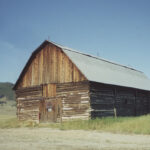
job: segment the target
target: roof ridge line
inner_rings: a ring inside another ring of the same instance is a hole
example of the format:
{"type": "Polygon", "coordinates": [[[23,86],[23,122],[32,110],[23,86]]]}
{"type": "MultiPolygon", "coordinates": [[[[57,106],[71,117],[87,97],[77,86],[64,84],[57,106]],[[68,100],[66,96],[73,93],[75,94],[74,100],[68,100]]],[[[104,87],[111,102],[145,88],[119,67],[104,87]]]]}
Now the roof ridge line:
{"type": "Polygon", "coordinates": [[[60,44],[56,44],[58,43],[52,41],[46,40],[47,41],[56,45],[59,47],[67,50],[70,51],[84,55],[86,55],[86,56],[94,58],[100,60],[105,61],[105,62],[120,66],[126,68],[130,69],[131,70],[138,71],[136,72],[144,73],[142,71],[135,69],[131,67],[128,67],[128,66],[117,63],[107,60],[103,58],[97,57],[93,55],[86,53],[81,52],[68,47],[64,46],[60,44]]]}

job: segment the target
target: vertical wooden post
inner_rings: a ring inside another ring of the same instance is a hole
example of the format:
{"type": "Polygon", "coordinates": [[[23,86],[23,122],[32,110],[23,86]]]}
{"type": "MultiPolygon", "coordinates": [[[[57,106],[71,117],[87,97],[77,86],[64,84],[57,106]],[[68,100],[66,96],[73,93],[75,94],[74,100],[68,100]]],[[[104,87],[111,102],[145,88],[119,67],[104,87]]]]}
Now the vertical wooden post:
{"type": "Polygon", "coordinates": [[[116,119],[117,117],[117,112],[115,107],[114,109],[114,115],[116,119]]]}

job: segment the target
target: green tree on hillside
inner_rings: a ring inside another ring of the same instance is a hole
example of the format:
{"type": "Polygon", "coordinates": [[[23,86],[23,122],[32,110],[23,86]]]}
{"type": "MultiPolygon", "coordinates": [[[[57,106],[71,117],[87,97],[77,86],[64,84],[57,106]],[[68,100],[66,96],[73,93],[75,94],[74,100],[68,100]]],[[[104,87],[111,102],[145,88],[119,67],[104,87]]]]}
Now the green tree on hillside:
{"type": "Polygon", "coordinates": [[[8,98],[6,99],[9,100],[15,100],[15,95],[13,90],[12,89],[14,85],[12,83],[6,82],[4,83],[0,83],[0,99],[4,97],[8,98]]]}

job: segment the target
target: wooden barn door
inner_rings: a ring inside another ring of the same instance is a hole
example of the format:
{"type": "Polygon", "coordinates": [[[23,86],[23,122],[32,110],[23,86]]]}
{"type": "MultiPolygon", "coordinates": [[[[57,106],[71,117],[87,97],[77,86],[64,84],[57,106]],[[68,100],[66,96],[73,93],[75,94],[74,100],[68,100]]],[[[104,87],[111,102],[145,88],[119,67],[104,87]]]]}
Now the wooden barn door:
{"type": "Polygon", "coordinates": [[[40,109],[39,118],[40,122],[57,122],[59,121],[60,123],[61,119],[62,105],[61,100],[60,98],[56,98],[56,84],[48,84],[43,86],[43,100],[41,101],[39,111],[40,109]]]}

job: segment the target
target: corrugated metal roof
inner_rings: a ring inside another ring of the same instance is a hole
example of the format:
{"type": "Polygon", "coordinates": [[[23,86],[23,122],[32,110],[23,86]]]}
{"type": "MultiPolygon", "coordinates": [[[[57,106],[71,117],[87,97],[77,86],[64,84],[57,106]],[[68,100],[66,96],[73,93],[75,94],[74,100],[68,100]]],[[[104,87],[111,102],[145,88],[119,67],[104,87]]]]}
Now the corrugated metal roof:
{"type": "Polygon", "coordinates": [[[150,81],[144,73],[140,71],[118,64],[99,58],[86,54],[84,54],[66,47],[64,47],[55,43],[54,44],[61,48],[72,61],[80,70],[85,76],[89,81],[99,82],[101,83],[114,85],[127,87],[139,89],[146,90],[150,91],[150,81]]]}

